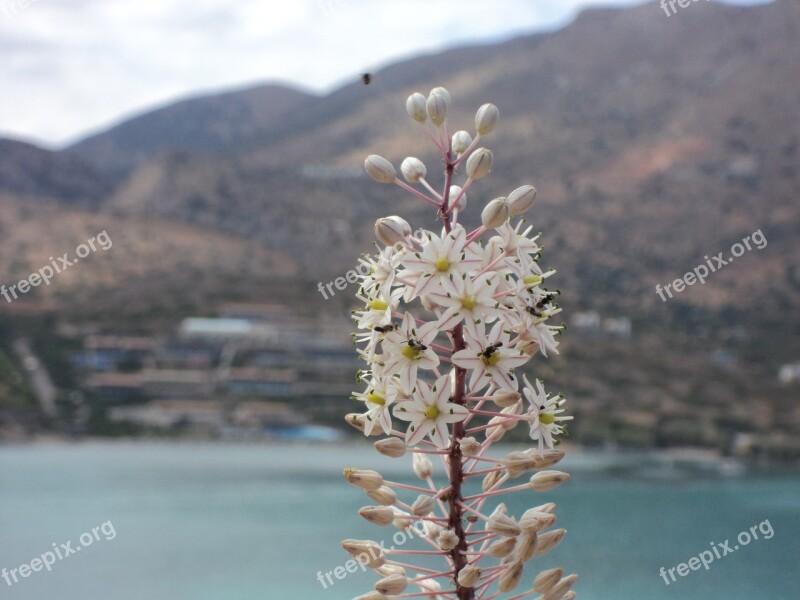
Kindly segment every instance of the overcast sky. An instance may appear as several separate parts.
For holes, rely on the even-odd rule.
[[[360,73],[406,57],[472,41],[493,41],[526,32],[559,27],[569,21],[580,8],[590,5],[642,5],[641,0],[373,0],[0,0],[0,136],[14,137],[56,147],[143,110],[187,95],[268,81],[279,81],[317,92],[325,92]],[[647,0],[659,11],[658,0]]]

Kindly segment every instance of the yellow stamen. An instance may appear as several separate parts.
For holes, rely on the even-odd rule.
[[[379,395],[373,393],[367,394],[367,401],[373,404],[384,406],[386,402],[385,403],[385,398]]]
[[[547,425],[554,423],[555,419],[555,415],[552,413],[539,413],[539,419],[540,423]]]
[[[435,266],[438,272],[445,272],[449,270],[449,266],[450,264],[447,258],[442,257],[435,262]]]
[[[389,307],[388,303],[382,300],[372,300],[369,305],[371,310],[377,310],[381,311],[385,310]]]
[[[402,355],[410,360],[415,360],[419,359],[421,355],[421,351],[416,348],[406,345],[401,350]]]
[[[433,420],[437,419],[440,413],[439,409],[434,405],[430,405],[425,409],[424,414],[428,419]]]
[[[463,307],[468,310],[472,310],[476,304],[474,296],[470,296],[463,298],[461,302]]]

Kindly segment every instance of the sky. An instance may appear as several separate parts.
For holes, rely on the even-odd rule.
[[[617,6],[643,4],[641,0],[372,0],[0,0],[0,136],[26,140],[55,149],[135,114],[184,97],[267,82],[287,83],[308,91],[324,93],[366,71],[374,71],[397,60],[466,43],[497,41],[523,33],[557,28],[569,22],[581,8],[597,4]],[[649,0],[655,10],[660,10],[657,0]],[[737,3],[750,3],[746,0],[728,0]]]

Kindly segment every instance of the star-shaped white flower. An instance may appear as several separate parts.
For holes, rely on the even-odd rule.
[[[379,425],[385,434],[390,434],[392,430],[392,424],[390,407],[397,397],[398,390],[392,378],[373,374],[364,392],[354,393],[354,398],[365,403],[367,410],[364,414],[365,420],[364,434],[370,436],[375,426]]]
[[[437,322],[430,322],[418,327],[413,316],[409,313],[405,313],[402,323],[386,335],[381,345],[383,352],[380,359],[383,364],[384,373],[388,375],[399,375],[400,387],[408,393],[412,390],[416,382],[418,369],[435,369],[439,363],[439,357],[430,346],[438,333]]]
[[[487,323],[495,321],[502,312],[499,302],[494,297],[498,277],[496,273],[487,273],[474,279],[468,276],[457,276],[441,281],[441,291],[431,294],[431,299],[438,305],[446,309],[439,319],[438,326],[440,330],[446,331],[463,321],[466,329],[474,339],[478,337],[477,323],[483,322]]]
[[[527,271],[534,271],[541,276],[541,270],[533,257],[539,253],[540,249],[536,242],[538,235],[531,238],[527,237],[534,227],[530,226],[521,234],[519,231],[524,220],[519,220],[515,228],[511,226],[509,221],[495,230],[501,235],[492,237],[489,241],[498,243],[503,249],[505,256],[513,260],[508,263],[520,276]]]
[[[396,418],[410,422],[406,435],[406,443],[410,446],[416,445],[427,435],[438,448],[447,448],[450,435],[448,424],[463,421],[470,414],[467,408],[449,401],[451,393],[451,377],[443,374],[431,387],[423,381],[418,381],[411,400],[401,401],[396,404],[393,413]]]
[[[425,232],[429,239],[420,251],[406,253],[401,262],[404,268],[399,274],[398,278],[407,283],[407,288],[403,299],[407,302],[424,293],[430,293],[431,287],[435,288],[442,280],[449,277],[467,273],[475,268],[479,262],[476,258],[466,256],[467,238],[464,228],[459,225],[455,225],[450,233],[443,233],[442,238],[430,232]]]
[[[361,329],[366,329],[390,323],[393,310],[397,308],[402,292],[399,288],[389,293],[385,291],[369,297],[360,295],[356,296],[366,304],[362,310],[354,311],[354,317],[357,321],[357,326]]]
[[[531,358],[520,350],[510,347],[510,334],[503,330],[503,322],[498,322],[494,326],[487,337],[484,333],[485,329],[483,322],[477,325],[478,336],[474,336],[465,330],[465,338],[468,348],[452,354],[452,362],[460,367],[471,370],[470,381],[470,392],[475,393],[483,389],[492,381],[498,387],[514,391],[518,390],[518,382],[511,372],[515,368],[526,363]]]
[[[554,448],[554,437],[564,432],[564,426],[559,423],[565,421],[572,420],[573,416],[562,416],[565,410],[559,407],[566,401],[559,396],[553,397],[548,397],[540,380],[536,379],[536,390],[530,383],[526,376],[524,376],[525,385],[523,389],[524,394],[531,406],[527,416],[530,426],[530,435],[533,440],[538,440],[538,448],[541,453],[545,447]]]

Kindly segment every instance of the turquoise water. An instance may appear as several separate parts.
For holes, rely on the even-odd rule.
[[[394,461],[377,455],[367,446],[231,445],[197,444],[87,444],[72,446],[0,447],[0,568],[12,569],[70,539],[74,548],[82,534],[111,520],[116,537],[107,540],[101,531],[91,545],[10,587],[0,578],[0,598],[36,600],[55,598],[91,600],[198,600],[347,599],[369,590],[376,577],[357,571],[324,590],[316,575],[344,564],[347,558],[337,543],[345,537],[385,539],[388,546],[395,530],[373,527],[354,514],[366,498],[340,478],[344,466],[379,467],[386,476],[398,477],[407,470],[407,458]],[[798,600],[800,594],[800,477],[791,473],[749,472],[727,477],[702,469],[689,475],[669,464],[640,458],[582,455],[564,465],[573,476],[569,484],[545,494],[517,493],[509,503],[512,513],[551,499],[558,503],[559,524],[570,531],[560,547],[525,572],[529,582],[539,569],[559,565],[579,574],[578,596],[587,600]],[[739,533],[768,519],[775,536],[756,541],[666,586],[658,569],[673,567],[728,538],[732,549]]]

